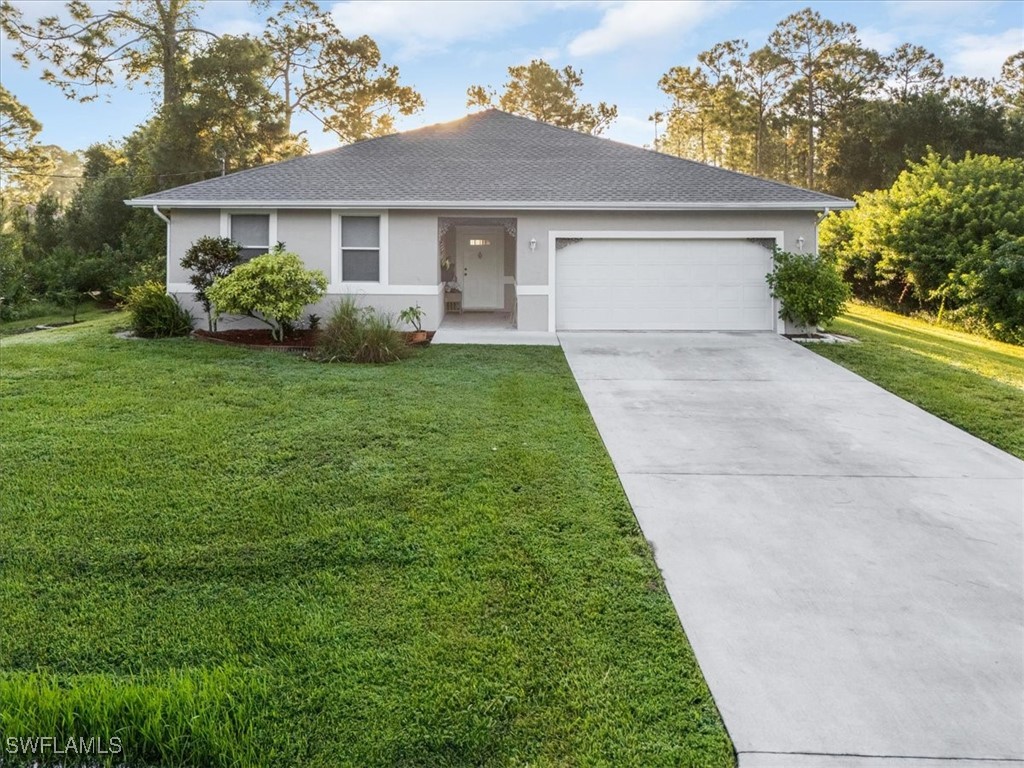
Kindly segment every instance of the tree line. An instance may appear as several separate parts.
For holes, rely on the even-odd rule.
[[[697,55],[697,65],[673,67],[658,81],[670,104],[649,119],[666,125],[655,146],[662,151],[722,167],[844,196],[890,186],[909,161],[921,160],[931,149],[946,157],[962,157],[968,152],[1001,156],[1024,156],[1024,51],[1008,57],[997,79],[946,77],[943,61],[919,45],[904,42],[886,56],[862,44],[853,24],[832,21],[807,8],[783,19],[758,48],[739,38],[718,43]]]

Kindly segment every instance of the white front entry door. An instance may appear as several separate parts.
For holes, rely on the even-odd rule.
[[[503,308],[504,232],[502,228],[486,227],[459,227],[457,231],[456,274],[463,287],[463,308],[471,310],[494,310]]]
[[[774,323],[773,302],[764,276],[772,269],[771,252],[759,243],[741,239],[584,239],[556,252],[556,329],[561,330],[771,330]]]

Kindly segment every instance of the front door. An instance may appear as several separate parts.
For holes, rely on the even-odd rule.
[[[502,228],[486,227],[459,227],[457,231],[456,267],[458,276],[463,288],[463,307],[469,310],[495,310],[503,308],[504,234]]]

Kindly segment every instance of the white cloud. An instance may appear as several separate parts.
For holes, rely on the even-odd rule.
[[[613,140],[638,146],[649,146],[653,144],[654,138],[654,124],[646,118],[625,114],[620,114],[615,121],[602,136]],[[663,123],[659,129],[664,130]]]
[[[999,4],[996,0],[943,0],[939,3],[935,0],[892,0],[887,5],[888,13],[894,18],[912,21],[916,24],[925,23],[946,22],[950,20],[960,18],[976,20]]]
[[[871,49],[875,50],[882,54],[886,54],[892,52],[903,40],[900,35],[891,30],[883,30],[873,27],[864,27],[858,29],[858,36],[865,47]]]
[[[552,7],[545,3],[527,2],[523,0],[500,0],[496,2],[460,2],[453,0],[352,0],[334,5],[331,12],[345,35],[367,34],[376,39],[399,43],[399,57],[410,57],[423,53],[443,51],[455,43],[468,40],[477,45],[497,44],[511,29],[525,24],[540,12],[548,11]]]
[[[965,75],[975,77],[998,77],[1003,63],[1008,57],[1024,48],[1024,27],[1017,27],[990,35],[979,35],[969,34],[957,36],[953,41],[955,48],[949,60],[951,74]]]
[[[629,0],[608,5],[597,27],[583,32],[577,36],[569,43],[568,50],[572,56],[583,56],[607,53],[634,44],[654,39],[678,35],[726,9],[732,3],[724,1],[700,0]]]

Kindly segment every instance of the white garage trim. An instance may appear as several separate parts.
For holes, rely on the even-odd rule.
[[[548,332],[556,333],[557,261],[556,240],[560,238],[573,239],[648,239],[671,240],[724,239],[773,239],[777,247],[784,250],[784,232],[776,230],[731,230],[697,231],[618,230],[614,231],[588,230],[550,230],[548,234],[548,281],[549,291],[548,320]],[[773,299],[773,328],[778,333],[784,333],[784,326],[778,317],[778,301]]]

